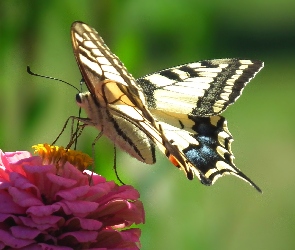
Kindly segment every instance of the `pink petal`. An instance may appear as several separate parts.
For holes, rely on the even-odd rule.
[[[97,220],[74,217],[67,221],[67,222],[65,225],[66,227],[71,229],[71,231],[74,231],[79,229],[88,230],[99,230],[103,225],[103,223]]]
[[[50,199],[55,200],[56,198],[56,193],[61,190],[64,189],[66,189],[77,186],[77,181],[75,180],[64,178],[63,176],[59,176],[55,174],[49,173],[46,175],[48,179],[45,183],[47,185],[45,185],[43,190],[41,190],[43,194],[46,194],[47,198]]]
[[[140,235],[141,237],[141,230],[137,228],[134,228],[130,229],[121,231],[121,237],[125,240],[123,241],[132,242],[138,242],[139,240]]]
[[[49,230],[55,229],[55,230],[59,228],[59,225],[56,223],[60,223],[60,221],[65,221],[63,220],[65,219],[60,217],[59,219],[55,218],[53,219],[56,219],[51,222],[47,223],[39,224],[41,222],[34,218],[34,219],[26,217],[21,217],[21,216],[19,217],[23,224],[24,225],[33,228],[35,228],[41,231]]]
[[[5,167],[2,169],[0,164],[0,189],[4,189],[8,187],[9,185],[10,187],[10,182],[9,184],[10,178],[9,171],[7,171],[7,170]]]
[[[59,223],[60,224],[64,224],[65,218],[64,218],[60,216],[55,215],[43,216],[41,217],[35,216],[33,214],[32,219],[36,224],[41,225],[51,225],[52,228],[58,228]]]
[[[2,191],[0,189],[0,213],[17,214],[21,214],[25,213],[25,208],[24,208],[20,206],[14,202],[11,196],[8,192]]]
[[[1,229],[0,230],[0,242],[3,242],[6,247],[9,246],[9,247],[18,248],[24,247],[30,244],[34,243],[34,241],[32,240],[27,240],[19,239],[14,237],[8,232]]]
[[[46,172],[47,174],[51,173],[56,175],[56,167],[53,165],[23,165],[23,168],[26,173],[26,176],[28,180],[38,186],[43,183],[46,183],[47,179]]]
[[[139,194],[137,190],[130,186],[125,186],[117,186],[110,192],[101,200],[100,199],[100,203],[106,203],[110,201],[111,200],[116,199],[135,200],[139,198]]]
[[[24,176],[18,173],[12,172],[10,175],[11,184],[15,187],[20,189],[22,190],[26,190],[31,192],[32,194],[40,199],[41,197],[41,195],[38,188],[33,184]]]
[[[57,204],[53,204],[51,205],[47,205],[33,206],[27,209],[27,213],[28,215],[43,216],[47,216],[52,214],[60,210],[61,208],[61,206]]]
[[[18,204],[23,207],[28,207],[38,205],[43,205],[42,201],[40,199],[36,198],[36,196],[32,194],[14,187],[11,187],[7,190],[9,190],[9,193],[12,197],[14,201]]]
[[[63,168],[62,176],[67,179],[72,179],[77,181],[77,185],[80,186],[89,184],[89,176],[86,175],[79,171],[77,168],[70,164],[71,163],[66,162]]]
[[[92,242],[95,241],[98,234],[98,232],[94,231],[85,231],[79,230],[81,231],[69,232],[65,233],[58,237],[59,240],[62,240],[62,242],[67,241],[71,242],[71,244],[75,244],[75,240],[78,243]]]
[[[122,185],[124,186],[119,186],[119,190],[117,191],[120,195],[120,198],[127,199],[135,200],[139,198],[140,196],[138,191],[133,187],[129,185]]]
[[[83,196],[89,191],[90,187],[89,185],[83,185],[85,186],[75,187],[70,189],[64,190],[62,190],[56,193],[56,197],[59,197],[69,201],[77,200],[79,198]]]
[[[19,239],[28,239],[32,240],[40,234],[42,232],[39,230],[23,226],[12,226],[14,227],[10,227],[11,232],[13,236]]]
[[[116,184],[112,181],[108,182],[107,182],[95,185],[96,186],[91,186],[87,195],[87,200],[99,202],[99,203],[104,202],[104,199],[109,196],[109,194],[115,187],[116,189]]]
[[[67,201],[63,200],[63,201],[58,202],[55,204],[60,204],[66,214],[72,214],[75,216],[79,216],[83,217],[87,215],[91,212],[96,210],[99,205],[98,203],[86,201]]]
[[[102,206],[97,210],[96,215],[98,217],[105,217],[105,216],[109,219],[103,222],[107,225],[114,225],[118,223],[127,222],[129,221],[128,225],[134,223],[138,224],[140,223],[144,223],[144,218],[145,216],[142,202],[140,201],[130,202],[123,200],[114,200]]]
[[[27,151],[17,151],[15,152],[5,152],[4,155],[8,163],[12,163],[12,164],[17,162],[21,160],[26,158],[30,158],[31,157],[31,153]]]
[[[31,183],[36,186],[38,193],[42,193],[44,195],[49,199],[53,196],[51,195],[50,195],[52,191],[52,184],[50,180],[48,180],[48,175],[51,174],[56,175],[56,168],[54,165],[50,165],[34,166],[25,165],[23,167],[27,181]],[[36,196],[38,196],[39,197],[40,196],[36,194]]]
[[[127,201],[123,200],[114,200],[116,201],[111,201],[108,203],[103,205],[98,208],[97,212],[99,215],[99,217],[107,216],[108,215],[117,213],[122,210],[128,206]]]
[[[133,222],[136,224],[144,223],[145,221],[145,214],[142,202],[138,200],[131,203],[129,202],[128,206],[123,210],[122,211],[121,210],[119,215],[125,220],[132,222]]]
[[[106,182],[106,178],[102,177],[101,175],[97,175],[97,174],[93,172],[88,170],[84,170],[83,174],[84,172],[87,175],[92,177],[92,181],[94,185],[101,184],[99,183],[104,183]]]
[[[132,230],[134,229],[125,230],[120,232],[111,229],[107,229],[100,232],[97,238],[97,242],[96,242],[95,246],[100,247],[106,247],[107,249],[111,248],[112,249],[138,249],[140,248],[136,245],[139,244],[140,230],[138,229]]]
[[[56,204],[51,204],[53,205],[33,206],[29,208],[28,207],[27,214],[30,215],[43,216],[47,216],[52,214],[56,212],[61,209],[60,205]]]
[[[38,156],[33,156],[29,158],[25,158],[13,163],[10,163],[9,167],[7,167],[8,171],[10,168],[10,171],[19,173],[25,176],[26,176],[26,171],[22,168],[27,165],[28,166],[42,166],[42,161],[40,157]]]
[[[50,181],[56,185],[56,191],[60,190],[62,186],[62,188],[68,188],[72,187],[77,184],[77,181],[72,179],[65,178],[64,176],[60,176],[54,173],[51,173],[47,175],[47,176]]]

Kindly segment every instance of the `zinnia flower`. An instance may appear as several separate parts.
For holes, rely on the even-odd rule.
[[[0,149],[0,249],[44,249],[48,250],[63,249],[139,249],[140,228],[125,229],[133,224],[144,223],[144,212],[142,203],[138,199],[140,194],[132,187],[127,185],[119,186],[114,181],[106,181],[103,177],[86,170],[82,172],[78,169],[84,168],[87,164],[91,163],[85,154],[75,151],[71,151],[45,144],[41,144],[34,147],[41,156],[32,156],[29,152],[21,151],[3,153]]]

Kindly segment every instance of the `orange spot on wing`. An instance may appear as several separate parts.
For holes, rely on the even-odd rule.
[[[168,158],[173,165],[179,168],[180,168],[179,162],[177,160],[174,156],[170,154]]]

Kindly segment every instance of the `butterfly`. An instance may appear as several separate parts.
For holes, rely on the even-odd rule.
[[[205,60],[166,69],[135,80],[117,56],[112,53],[95,29],[82,22],[77,21],[72,24],[71,33],[74,54],[83,78],[89,91],[77,94],[76,99],[78,105],[85,110],[88,118],[77,118],[87,126],[94,126],[117,146],[141,162],[152,164],[156,161],[155,150],[156,146],[162,151],[173,164],[185,173],[187,178],[191,180],[196,176],[204,185],[212,185],[220,177],[227,174],[235,175],[247,182],[260,192],[260,188],[235,166],[233,162],[234,157],[231,150],[232,136],[229,132],[225,118],[219,115],[230,105],[238,99],[246,85],[263,66],[263,62],[256,60],[232,59],[223,59]]]

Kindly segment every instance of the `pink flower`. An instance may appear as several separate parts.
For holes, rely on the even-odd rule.
[[[140,228],[124,229],[133,224],[144,223],[144,212],[142,202],[138,200],[140,194],[132,187],[127,185],[119,186],[112,181],[107,181],[102,177],[86,170],[82,172],[78,170],[89,160],[84,154],[76,151],[70,151],[60,148],[43,144],[34,146],[41,156],[31,156],[30,152],[20,151],[3,153],[0,149],[0,249],[45,249],[49,250],[62,249],[139,249]],[[73,165],[64,159],[78,165]]]

